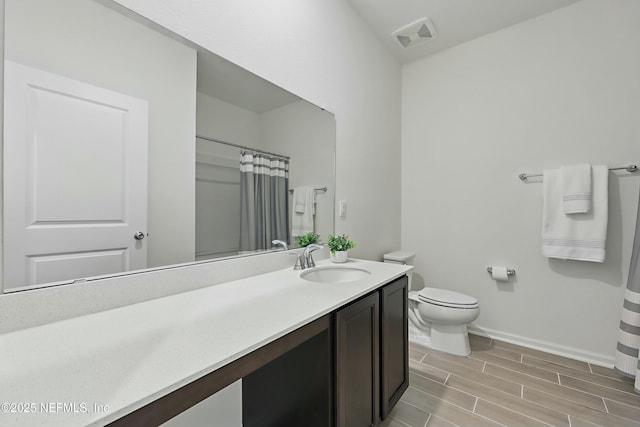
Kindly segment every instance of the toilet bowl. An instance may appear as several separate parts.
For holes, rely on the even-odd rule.
[[[457,355],[465,356],[471,353],[468,335],[467,324],[475,320],[480,312],[477,300],[471,296],[448,290],[428,287],[418,291],[409,291],[409,339],[433,349]]]
[[[464,294],[444,289],[426,287],[418,291],[412,289],[411,275],[409,278],[409,302],[408,306],[409,328],[409,341],[437,350],[457,355],[465,356],[471,353],[468,335],[467,324],[474,321],[479,315],[480,311],[477,299]],[[415,254],[409,252],[397,251],[384,255],[384,261],[405,264],[411,264]]]

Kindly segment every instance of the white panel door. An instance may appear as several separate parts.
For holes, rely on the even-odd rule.
[[[148,106],[146,101],[5,60],[4,194],[4,291],[51,282],[71,282],[76,279],[115,273],[146,267],[146,241],[134,239],[134,234],[140,231],[146,236],[147,218],[147,174]]]

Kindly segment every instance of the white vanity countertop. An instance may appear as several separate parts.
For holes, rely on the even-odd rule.
[[[338,284],[313,283],[299,278],[300,272],[289,268],[171,296],[0,335],[0,424],[5,427],[50,425],[78,426],[107,424],[175,390],[348,303],[411,270],[411,266],[350,259],[346,266],[363,268],[371,272],[370,276],[360,281]],[[330,263],[321,260],[318,267]]]

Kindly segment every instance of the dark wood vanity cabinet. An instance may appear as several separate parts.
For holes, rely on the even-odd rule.
[[[383,286],[377,290],[335,311],[331,316],[332,328],[320,330],[318,334],[243,378],[243,426],[312,427],[330,426],[341,427],[367,427],[379,425],[382,420],[386,418],[408,386],[408,332],[407,328],[408,278],[404,276]]]
[[[404,276],[384,286],[379,290],[337,311],[335,315],[335,343],[336,423],[336,427],[365,427],[374,426],[387,417],[408,386],[408,337],[407,316],[408,278]]]
[[[329,336],[326,330],[245,377],[243,381],[243,418],[245,426],[269,426],[286,427],[309,426],[368,427],[377,425],[386,418],[408,386],[408,341],[407,316],[408,278],[404,276],[383,286],[377,290],[335,311],[332,316],[332,332]]]

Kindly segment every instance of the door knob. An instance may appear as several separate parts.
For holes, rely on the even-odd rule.
[[[145,238],[145,234],[143,232],[139,231],[134,234],[134,238],[137,240],[143,240]]]

